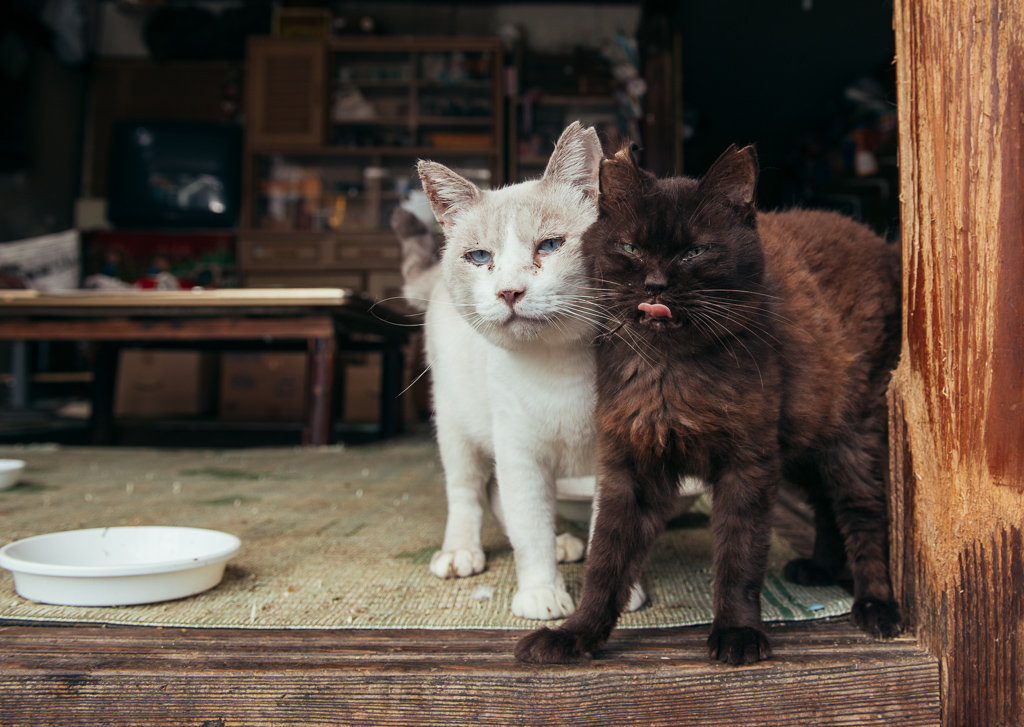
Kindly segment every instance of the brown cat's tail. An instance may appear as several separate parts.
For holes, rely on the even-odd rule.
[[[402,253],[401,271],[404,279],[403,293],[410,305],[421,310],[426,310],[435,284],[440,274],[439,264],[437,254],[438,246],[433,234],[417,216],[402,207],[397,207],[391,217],[391,227],[400,241]]]

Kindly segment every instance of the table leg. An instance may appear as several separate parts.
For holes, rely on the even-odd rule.
[[[309,390],[307,402],[307,422],[303,432],[303,445],[319,446],[329,444],[333,434],[333,384],[335,349],[335,341],[332,337],[311,339],[309,343],[308,360],[308,370]]]
[[[10,388],[10,404],[12,409],[17,410],[27,409],[30,398],[30,372],[28,343],[24,341],[14,341],[11,345],[11,370],[12,378]]]
[[[108,445],[113,443],[114,403],[120,347],[114,344],[98,343],[97,346],[93,385],[93,395],[90,427],[92,445]]]

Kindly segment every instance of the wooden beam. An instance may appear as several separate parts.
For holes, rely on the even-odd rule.
[[[1024,323],[1024,11],[1024,3],[995,0],[896,0],[894,15],[897,45],[904,286],[904,337],[902,359],[891,388],[893,580],[923,645],[940,659],[942,671],[944,725],[1024,725]]]

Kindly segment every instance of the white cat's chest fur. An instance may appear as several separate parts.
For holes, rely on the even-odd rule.
[[[459,422],[472,442],[489,456],[494,456],[496,439],[515,444],[514,450],[528,450],[557,477],[593,476],[596,466],[596,451],[593,415],[595,363],[593,350],[587,341],[573,341],[557,347],[544,343],[511,351],[492,345],[452,309],[447,289],[439,281],[427,320],[428,355],[433,364],[435,408],[439,417]]]
[[[571,477],[594,474],[596,469],[596,444],[594,428],[594,354],[589,345],[576,343],[556,349],[543,346],[513,352],[496,349],[489,356],[488,376],[496,438],[505,436],[522,438],[521,444],[533,449],[535,458],[545,463],[557,477]],[[505,422],[515,425],[506,428]]]

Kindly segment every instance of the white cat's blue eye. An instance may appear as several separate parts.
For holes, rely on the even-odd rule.
[[[684,256],[685,259],[691,259],[696,257],[706,252],[709,248],[709,246],[703,245],[692,248],[685,253]]]
[[[477,265],[485,265],[490,263],[492,259],[492,254],[485,250],[479,249],[470,251],[464,256],[467,260]]]
[[[562,237],[552,238],[546,239],[539,244],[537,248],[538,253],[543,254],[549,254],[557,250],[566,240]]]

